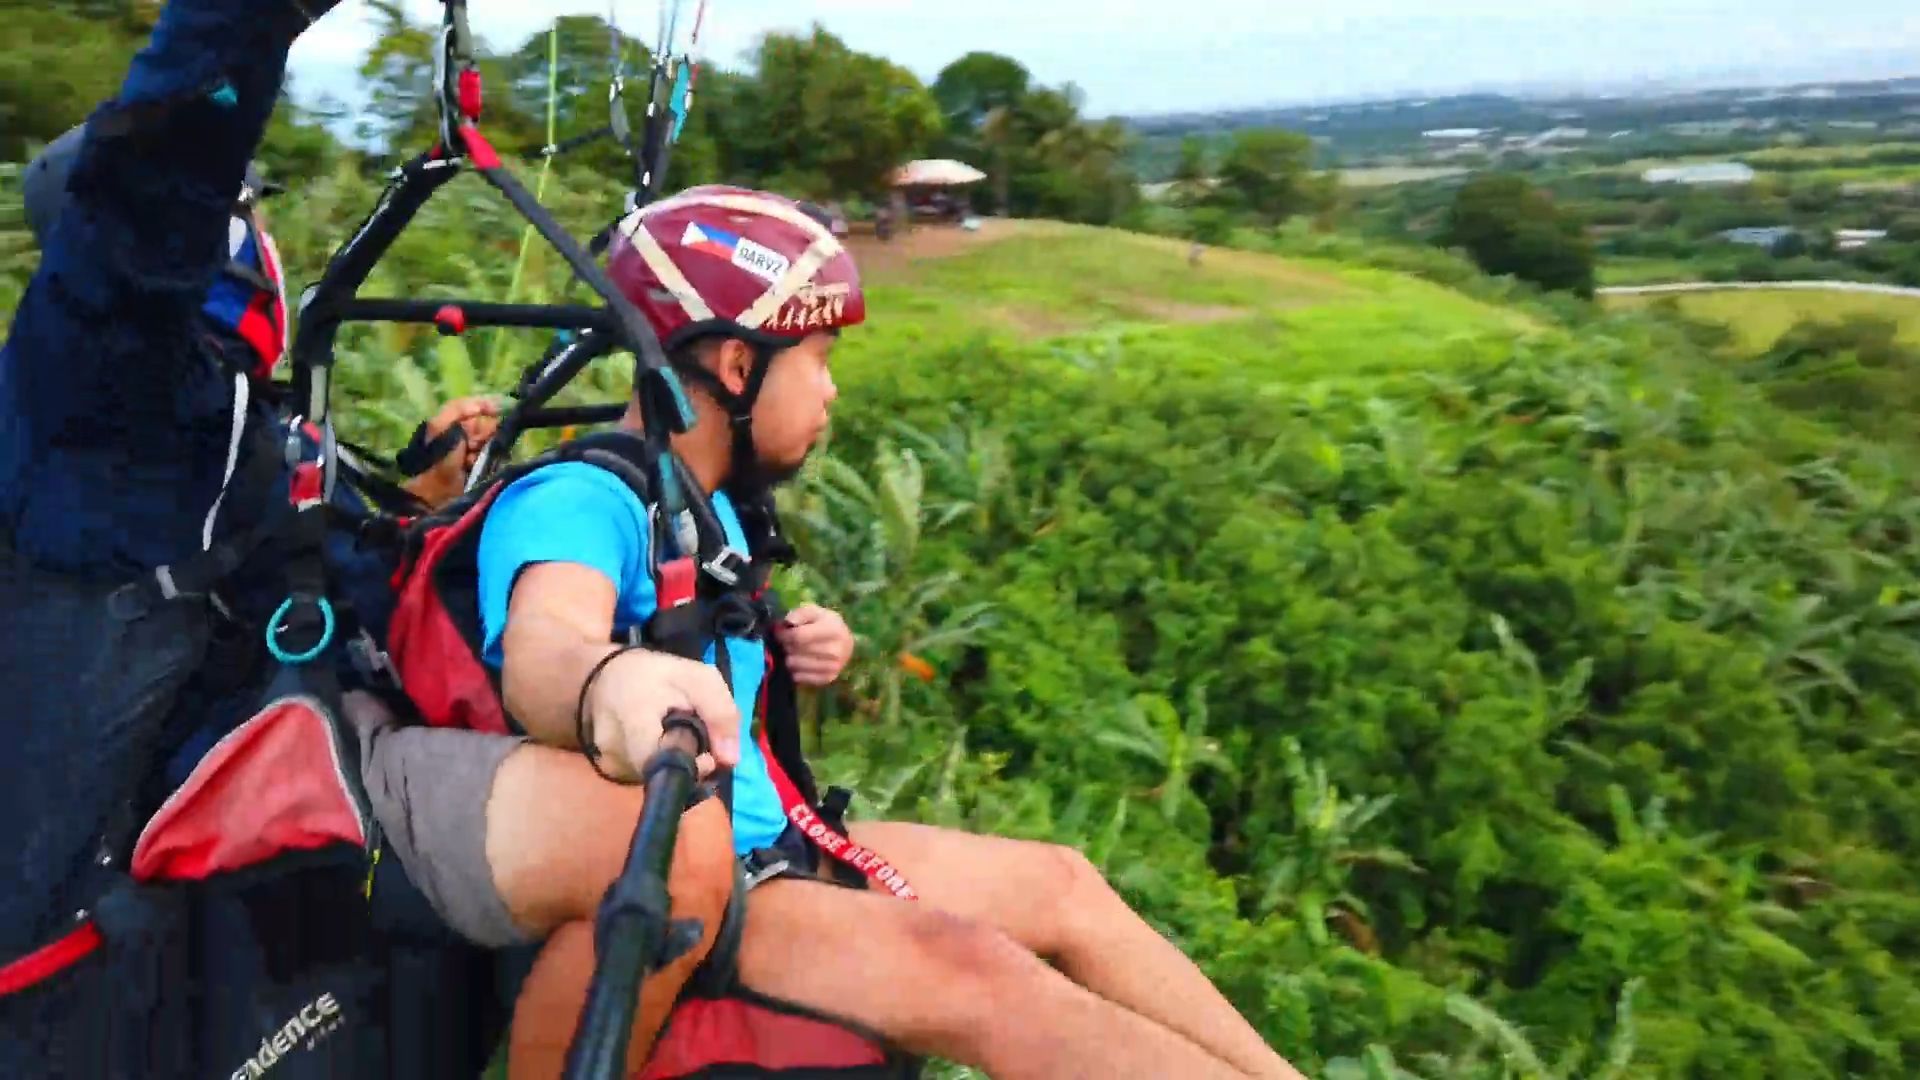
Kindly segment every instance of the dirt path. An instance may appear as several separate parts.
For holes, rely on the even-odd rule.
[[[978,231],[968,231],[954,225],[919,224],[905,234],[896,233],[889,241],[880,242],[867,227],[856,229],[845,241],[865,276],[883,282],[895,277],[915,263],[952,257],[1008,237],[1019,231],[1023,222],[986,218]]]

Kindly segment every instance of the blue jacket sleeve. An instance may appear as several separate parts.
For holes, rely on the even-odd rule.
[[[94,110],[69,180],[70,206],[46,238],[41,264],[20,303],[0,366],[0,406],[19,437],[39,445],[79,418],[100,426],[180,422],[178,388],[190,365],[200,363],[198,312],[213,276],[226,260],[227,222],[249,159],[260,141],[278,97],[291,42],[332,0],[252,0],[171,0],[116,96]],[[218,409],[226,405],[197,394],[192,399]]]

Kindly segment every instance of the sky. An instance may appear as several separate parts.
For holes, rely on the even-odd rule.
[[[1622,91],[1638,87],[1868,78],[1920,73],[1920,0],[1334,0],[794,0],[711,0],[702,44],[709,61],[735,68],[760,33],[803,28],[816,20],[857,49],[885,55],[930,82],[943,66],[971,49],[999,51],[1022,61],[1045,84],[1075,83],[1093,116],[1191,111],[1486,89]],[[348,0],[299,41],[292,62],[296,94],[305,98],[323,91],[354,101],[354,66],[373,37],[364,5]],[[609,0],[468,0],[473,29],[497,46],[514,46],[564,13],[609,14]],[[622,29],[651,39],[661,0],[611,0]],[[420,21],[439,19],[439,0],[404,0]],[[691,21],[698,0],[685,0],[684,20]]]

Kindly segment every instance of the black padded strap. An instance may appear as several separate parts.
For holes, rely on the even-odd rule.
[[[164,565],[116,590],[109,599],[110,610],[119,618],[131,621],[164,604],[183,599],[205,599],[211,597],[217,587],[225,582],[262,546],[287,528],[289,519],[283,515],[245,533],[216,543],[209,549],[172,564]]]
[[[338,457],[339,466],[350,487],[387,514],[403,516],[415,516],[431,508],[403,487],[390,481],[374,472],[369,466],[378,462],[378,458],[371,458],[357,447],[342,443]]]
[[[465,428],[459,424],[453,424],[439,435],[429,439],[427,435],[427,424],[423,421],[414,431],[408,444],[396,455],[395,463],[400,472],[409,477],[416,477],[427,471],[453,451],[466,437]]]

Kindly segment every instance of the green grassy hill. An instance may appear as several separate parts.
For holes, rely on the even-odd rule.
[[[902,350],[936,348],[982,334],[1003,343],[1109,341],[1131,345],[1205,343],[1220,364],[1268,366],[1286,352],[1286,373],[1292,377],[1352,375],[1435,363],[1459,343],[1489,337],[1510,341],[1542,331],[1531,318],[1407,276],[1322,260],[1286,259],[1237,250],[1209,250],[1196,268],[1189,264],[1187,244],[1138,234],[1042,222],[994,223],[973,243],[950,247],[928,237],[939,257],[901,261],[883,247],[864,244],[860,253],[872,256],[870,324],[849,337],[840,354],[856,373],[869,364],[911,363]]]
[[[1483,301],[1500,288],[1475,278],[1465,292],[1349,262],[1210,250],[1195,269],[1184,245],[1108,231],[1014,223],[871,250],[870,325],[847,335],[835,361],[842,392],[831,443],[786,498],[787,521],[808,560],[784,590],[841,607],[861,637],[860,655],[837,691],[810,701],[821,775],[859,790],[856,809],[1080,846],[1154,923],[1189,950],[1274,1043],[1311,1074],[1332,1077],[1903,1077],[1920,1073],[1920,835],[1920,729],[1920,489],[1900,455],[1825,420],[1790,410],[1651,316]],[[346,433],[392,448],[441,394],[508,385],[541,342],[375,328],[345,334],[340,368]],[[460,187],[429,209],[372,291],[556,298],[565,272],[538,252],[518,262],[520,232],[477,187]],[[364,182],[336,175],[278,203],[283,245],[303,281],[373,199]],[[560,189],[552,199],[576,232],[599,226],[610,192]],[[626,364],[609,360],[574,396],[601,400],[624,389]]]
[[[1607,298],[1610,305],[1630,309],[1651,307],[1670,300],[1688,317],[1722,323],[1734,332],[1739,345],[1755,353],[1772,346],[1792,325],[1809,318],[1837,320],[1853,316],[1867,316],[1895,320],[1900,326],[1900,340],[1920,347],[1920,299],[1888,295],[1788,290],[1743,290],[1687,293],[1670,296],[1626,295]]]

